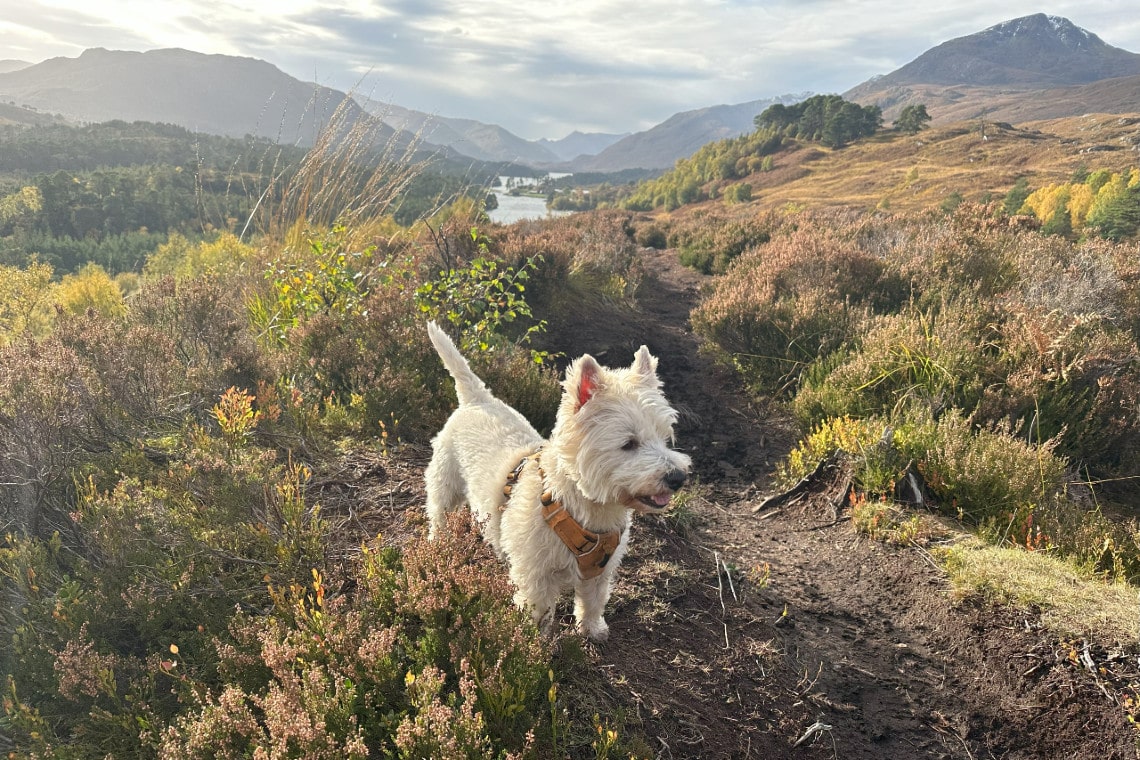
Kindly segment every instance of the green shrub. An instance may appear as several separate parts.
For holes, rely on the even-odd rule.
[[[830,362],[819,363],[796,395],[793,406],[799,419],[809,425],[827,417],[887,415],[919,406],[936,415],[948,408],[974,409],[990,379],[995,357],[983,349],[985,337],[962,308],[952,308],[937,315],[905,313],[874,318],[853,347]]]
[[[635,239],[638,245],[645,247],[661,250],[668,247],[668,239],[666,230],[662,224],[654,222],[650,224],[640,226],[635,233]]]
[[[786,487],[801,479],[835,451],[845,452],[853,461],[856,487],[874,499],[890,499],[910,464],[914,465],[943,512],[978,528],[992,540],[1023,545],[1034,524],[1029,516],[1047,511],[1058,514],[1066,484],[1067,460],[1055,454],[1051,443],[1032,444],[1002,428],[976,428],[957,411],[948,411],[936,419],[921,411],[893,417],[829,418],[818,423],[778,469],[778,480]]]
[[[1051,443],[1031,444],[1007,429],[993,428],[976,429],[960,414],[950,413],[942,416],[938,422],[919,427],[901,440],[900,447],[904,452],[922,456],[919,467],[929,487],[938,495],[947,511],[978,526],[992,538],[1008,540],[1010,527],[1031,510],[1052,501],[1064,492],[1067,461],[1055,454]]]
[[[706,274],[724,274],[733,261],[747,250],[771,241],[773,229],[779,223],[776,217],[769,215],[741,218],[727,218],[716,215],[693,215],[683,223],[674,225],[670,238],[671,245],[678,248],[681,263]]]
[[[748,183],[739,183],[728,187],[724,191],[724,199],[727,204],[746,203],[752,199],[752,186]]]

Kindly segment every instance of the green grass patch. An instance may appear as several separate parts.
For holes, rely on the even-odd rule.
[[[1019,548],[994,546],[971,537],[962,537],[950,547],[936,550],[932,553],[939,559],[956,591],[961,594],[976,593],[996,603],[1040,608],[1043,623],[1052,631],[1063,637],[1085,637],[1124,644],[1135,644],[1140,638],[1140,601],[1137,587],[1126,583],[1107,581],[1102,576],[1080,571],[1062,558],[1047,552],[1030,552]]]

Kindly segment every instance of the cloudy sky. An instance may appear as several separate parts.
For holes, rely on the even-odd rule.
[[[524,138],[561,137],[571,131],[633,132],[647,128],[682,110],[804,92],[842,92],[876,74],[888,73],[943,41],[979,31],[1002,21],[1039,12],[1063,16],[1115,46],[1140,53],[1140,8],[1134,0],[1056,0],[1049,6],[1019,0],[928,3],[915,0],[557,0],[218,0],[0,0],[0,58],[36,62],[55,56],[75,57],[90,47],[139,51],[169,47],[265,59],[295,77],[431,113],[499,124]]]

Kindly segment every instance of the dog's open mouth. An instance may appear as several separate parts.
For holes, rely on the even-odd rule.
[[[671,500],[673,493],[672,491],[664,490],[651,495],[639,495],[632,498],[627,504],[637,510],[643,512],[658,512],[667,508]]]

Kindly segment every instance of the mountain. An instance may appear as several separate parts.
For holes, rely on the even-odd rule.
[[[31,63],[24,61],[12,59],[4,59],[0,61],[0,73],[6,73],[28,67],[32,65]]]
[[[437,116],[391,104],[381,104],[369,101],[362,103],[366,110],[378,116],[391,127],[421,135],[422,139],[433,144],[449,147],[461,154],[484,161],[516,162],[536,167],[541,167],[600,152],[625,136],[600,133],[583,133],[576,131],[559,140],[542,139],[531,141],[517,136],[502,127],[467,119]]]
[[[556,154],[544,146],[517,136],[502,127],[467,119],[436,116],[391,104],[383,104],[366,100],[364,107],[394,129],[407,131],[420,137],[431,144],[448,147],[466,156],[486,161],[518,162],[531,165],[552,163],[560,160]]]
[[[1000,118],[995,114],[999,106],[1032,105],[1041,118],[1057,118],[1078,113],[1073,104],[1079,97],[1073,89],[1118,78],[1140,76],[1140,55],[1108,45],[1094,34],[1061,17],[1036,14],[1003,22],[977,33],[943,42],[892,73],[870,79],[843,94],[845,98],[861,104],[879,104],[889,122],[905,104],[924,103],[936,123],[975,116],[984,111],[988,118]],[[1100,104],[1115,112],[1139,110],[1137,101],[1113,102],[1109,93]]]
[[[371,112],[386,124],[376,137],[381,142],[406,129],[401,141],[418,134],[427,149],[444,146],[444,155],[452,156],[454,151],[477,160],[547,165],[564,160],[565,156],[538,142],[525,140],[498,126],[467,119],[437,117],[397,106],[366,102],[363,107],[344,93],[295,79],[269,63],[253,58],[203,54],[181,49],[154,50],[142,53],[94,48],[75,58],[55,58],[33,65],[16,61],[0,62],[0,103],[11,103],[41,112],[57,113],[73,121],[94,122],[114,120],[173,123],[198,132],[238,137],[249,134],[291,144],[311,144],[318,130],[339,107],[348,126]]]
[[[79,121],[98,122],[116,119],[173,123],[195,131],[235,137],[251,134],[288,143],[310,144],[322,124],[341,106],[348,124],[365,115],[362,109],[344,93],[292,78],[269,63],[251,58],[202,54],[180,49],[166,49],[144,52],[114,51],[98,48],[85,51],[77,58],[56,57],[18,70],[0,74],[0,102],[12,102]]]
[[[582,157],[568,163],[566,168],[571,171],[611,172],[629,169],[663,169],[672,167],[678,159],[687,157],[707,143],[747,133],[754,130],[753,118],[774,103],[792,104],[809,97],[809,93],[752,101],[735,105],[720,105],[678,113],[650,129],[630,135],[616,142],[595,156]]]
[[[559,160],[568,161],[583,156],[596,155],[628,135],[628,133],[622,134],[596,133],[585,133],[575,130],[565,137],[558,140],[552,140],[545,138],[540,139],[536,142],[545,147],[557,156]]]

